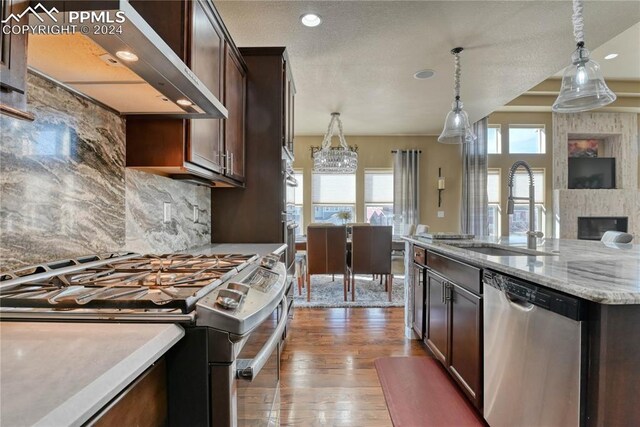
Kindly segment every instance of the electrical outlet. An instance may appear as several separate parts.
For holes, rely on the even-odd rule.
[[[199,212],[198,205],[194,205],[193,208],[193,221],[194,223],[198,223],[199,217]]]
[[[169,202],[164,202],[163,207],[163,222],[166,223],[170,223],[171,221],[171,203]]]
[[[444,218],[445,216],[445,212],[443,211],[437,211],[437,217],[440,218]]]

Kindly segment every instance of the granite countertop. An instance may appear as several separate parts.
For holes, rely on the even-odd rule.
[[[74,426],[83,424],[151,365],[185,335],[181,326],[170,324],[144,324],[16,322],[2,321],[0,327],[0,426]]]
[[[607,244],[597,241],[554,239],[538,239],[538,251],[554,254],[550,256],[494,256],[471,251],[454,245],[479,245],[490,243],[526,249],[526,241],[522,238],[482,238],[471,240],[445,241],[435,241],[407,236],[406,240],[415,244],[456,258],[477,266],[489,268],[588,300],[604,304],[640,304],[640,245],[624,244]]]
[[[251,254],[266,255],[274,252],[279,254],[285,251],[287,246],[283,243],[213,243],[213,244],[192,248],[183,251],[184,253],[197,254],[227,253],[242,254]]]

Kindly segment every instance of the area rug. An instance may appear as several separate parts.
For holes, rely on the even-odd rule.
[[[404,306],[404,276],[394,276],[392,292],[392,301],[388,302],[388,294],[384,289],[384,284],[380,284],[379,279],[373,280],[371,275],[356,275],[356,289],[355,301],[351,302],[351,293],[348,294],[348,301],[344,302],[343,285],[342,275],[336,275],[333,281],[331,275],[312,275],[311,280],[311,301],[307,302],[306,288],[302,288],[302,295],[298,295],[297,283],[294,283],[295,289],[294,303],[296,307],[322,308],[333,307],[395,307]]]
[[[374,362],[394,427],[415,427],[419,426],[440,427],[449,427],[484,426],[482,419],[456,386],[436,360],[428,357],[386,357],[376,359]]]

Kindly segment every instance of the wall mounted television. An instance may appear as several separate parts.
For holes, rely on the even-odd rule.
[[[570,157],[568,160],[568,189],[616,189],[615,174],[615,158],[595,157],[597,158],[585,157]]]

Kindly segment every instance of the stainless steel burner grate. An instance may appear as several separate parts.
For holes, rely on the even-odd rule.
[[[75,270],[58,274],[52,273],[41,278],[30,279],[29,275],[4,283],[0,292],[0,307],[69,309],[78,308],[109,309],[178,309],[185,313],[191,312],[196,301],[256,259],[257,255],[245,255],[231,254],[206,256],[202,255],[169,254],[139,256],[122,259],[109,259],[100,265],[87,268],[80,266]]]

